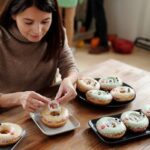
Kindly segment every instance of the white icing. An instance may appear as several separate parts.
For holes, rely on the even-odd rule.
[[[128,112],[124,112],[121,116],[121,120],[125,123],[126,126],[132,130],[132,129],[134,130],[138,129],[136,130],[142,129],[146,129],[149,123],[149,120],[148,119],[144,114],[137,111],[126,111]]]
[[[80,78],[77,82],[77,87],[80,91],[85,92],[92,89],[100,89],[100,85],[99,82],[92,78],[88,77],[87,78],[81,79]]]
[[[112,100],[112,95],[109,93],[105,91],[101,90],[90,90],[85,94],[88,95],[93,98],[99,101],[105,101],[103,102],[108,101]]]
[[[4,123],[1,123],[0,128],[0,145],[5,145],[15,143],[21,136],[23,130],[22,129],[19,125],[13,123],[9,123],[8,122]],[[7,131],[6,133],[3,131]]]
[[[120,119],[112,117],[103,117],[101,118],[97,121],[96,126],[98,130],[100,133],[101,134],[105,136],[109,135],[108,136],[108,137],[110,136],[114,136],[118,134],[122,134],[122,135],[124,134],[126,130],[126,126],[124,124]]]
[[[123,101],[121,102],[128,101],[132,100],[135,96],[135,91],[131,88],[127,86],[121,86],[117,87],[111,90],[111,93],[114,99],[115,100],[120,102]]]
[[[114,88],[122,85],[123,84],[121,79],[117,77],[108,77],[104,78],[101,78],[99,81],[102,89],[110,90]]]
[[[67,119],[69,115],[68,109],[67,109],[63,107],[61,107],[61,111],[57,113],[60,113],[57,115],[52,115],[52,112],[48,110],[50,109],[46,108],[41,112],[41,117],[42,117],[46,120],[52,122],[58,122],[64,119]]]

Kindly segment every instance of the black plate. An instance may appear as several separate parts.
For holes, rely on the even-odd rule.
[[[6,146],[0,147],[0,150],[14,150],[17,146],[22,140],[25,136],[26,135],[26,131],[24,130],[22,133],[22,135],[20,139],[14,144],[13,144]]]
[[[108,145],[115,144],[120,144],[125,142],[130,141],[144,137],[149,136],[150,136],[150,124],[147,129],[147,130],[141,133],[135,133],[128,130],[127,130],[125,134],[122,138],[118,139],[109,139],[104,137],[98,132],[96,127],[96,123],[101,117],[97,119],[90,120],[88,123],[90,127],[98,137],[100,141],[106,144],[110,144]],[[119,114],[110,116],[111,117],[120,118],[120,117],[122,113]],[[136,110],[134,111],[139,111],[139,112],[142,110],[138,109],[140,110]]]
[[[101,105],[95,104],[91,102],[86,99],[85,93],[82,92],[77,89],[77,96],[79,100],[85,104],[92,106],[91,105],[98,107],[96,106],[101,107],[103,107],[107,108],[105,107],[112,108],[121,107],[125,106],[130,103],[134,100],[136,96],[131,100],[126,102],[118,102],[114,100],[110,101],[112,102],[106,105]],[[131,86],[125,83],[123,83],[123,86],[127,86],[133,89]],[[99,80],[97,77],[96,80]]]

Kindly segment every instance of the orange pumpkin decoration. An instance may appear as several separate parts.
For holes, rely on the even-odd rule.
[[[91,41],[91,47],[94,48],[95,48],[100,45],[100,38],[93,38]]]

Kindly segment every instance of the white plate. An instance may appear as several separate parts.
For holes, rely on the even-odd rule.
[[[30,113],[30,115],[33,120],[38,127],[42,132],[43,133],[46,135],[51,136],[66,132],[73,130],[79,127],[80,125],[79,121],[74,117],[71,115],[70,115],[68,120],[66,124],[64,126],[56,128],[51,128],[43,124],[41,120],[40,119],[40,114],[38,113]]]
[[[6,146],[0,147],[0,150],[15,150],[15,149],[17,146],[22,140],[25,136],[26,135],[26,131],[24,130],[23,130],[21,138],[14,144],[13,144]]]

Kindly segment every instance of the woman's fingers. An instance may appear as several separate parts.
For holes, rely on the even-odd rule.
[[[60,98],[62,95],[62,87],[61,85],[55,97],[56,100]]]
[[[27,92],[22,92],[20,96],[20,99],[22,107],[26,110],[32,112],[36,111],[40,108],[48,104],[50,101],[49,101],[50,99],[37,93],[33,91],[25,91]]]
[[[56,100],[60,103],[65,102],[65,101],[69,101],[75,98],[77,94],[76,91],[73,90],[72,92],[70,91],[69,90],[66,94],[65,92],[65,95],[58,99]]]
[[[31,112],[36,112],[36,109],[32,107],[27,107],[26,111]]]
[[[35,92],[32,92],[31,95],[32,98],[37,99],[37,100],[47,104],[49,103],[49,98],[46,97],[39,94]]]
[[[30,107],[31,105],[34,109],[38,109],[46,105],[45,104],[45,103],[42,102],[37,100],[38,99],[33,99],[33,97],[30,101]]]

